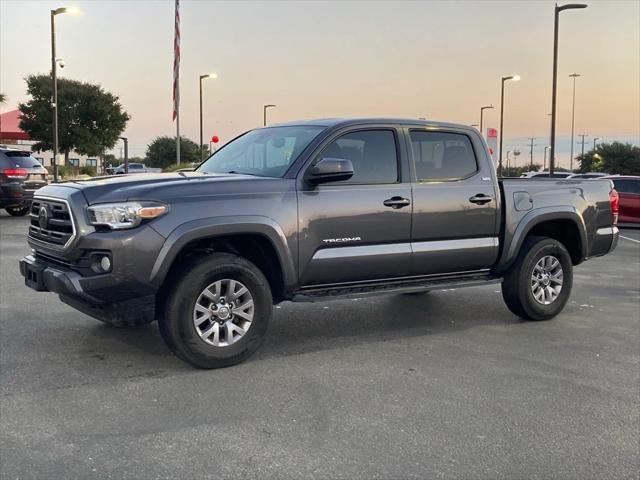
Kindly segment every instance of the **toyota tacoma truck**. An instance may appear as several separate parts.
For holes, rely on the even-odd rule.
[[[456,124],[401,119],[332,119],[289,123],[252,130],[227,143],[192,172],[126,175],[50,185],[38,190],[31,206],[28,240],[33,252],[19,262],[26,285],[38,291],[56,292],[63,302],[92,317],[115,326],[135,326],[158,320],[160,332],[170,349],[182,360],[201,368],[225,367],[243,361],[259,347],[266,333],[274,304],[284,301],[317,301],[349,296],[412,293],[501,282],[504,301],[513,314],[528,320],[548,320],[563,310],[571,292],[573,267],[592,257],[604,255],[614,249],[619,235],[616,225],[618,197],[610,180],[500,179],[485,143],[477,130]]]

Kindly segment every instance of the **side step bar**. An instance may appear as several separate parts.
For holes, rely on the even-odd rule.
[[[409,280],[381,283],[374,283],[354,285],[347,285],[339,287],[308,288],[298,291],[292,296],[291,301],[298,302],[313,302],[347,298],[361,297],[385,294],[391,294],[417,292],[428,290],[437,290],[494,284],[503,282],[501,277],[486,274],[482,275],[467,276],[413,279]]]

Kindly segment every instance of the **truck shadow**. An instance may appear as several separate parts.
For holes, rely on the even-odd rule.
[[[286,356],[291,356],[358,345],[372,344],[419,336],[434,336],[486,326],[521,324],[521,320],[510,313],[504,306],[501,296],[492,289],[467,289],[462,296],[455,292],[433,292],[422,295],[396,295],[306,304],[286,302],[274,308],[274,316],[263,345],[250,361]],[[118,346],[117,350],[128,357],[135,357],[135,363],[171,369],[180,363],[164,344],[155,324],[127,329],[116,329],[106,326],[99,326],[94,329],[91,336],[85,339],[84,345],[88,354],[96,356],[105,351],[105,343]],[[111,351],[107,355],[112,358],[115,352]]]
[[[467,289],[462,296],[452,292],[432,292],[422,295],[393,295],[384,297],[334,301],[312,304],[285,303],[276,311],[264,344],[256,354],[256,358],[275,356],[297,355],[317,351],[383,342],[410,337],[447,334],[483,326],[521,324],[521,320],[510,313],[503,304],[502,297],[493,290],[474,291]]]

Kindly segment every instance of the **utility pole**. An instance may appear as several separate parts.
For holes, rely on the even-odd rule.
[[[590,135],[586,134],[579,134],[578,136],[582,137],[582,141],[580,142],[582,146],[581,155],[584,159],[584,147],[586,142],[585,141],[585,137]]]
[[[533,150],[535,137],[529,137],[530,143],[530,166],[531,170],[533,166]]]

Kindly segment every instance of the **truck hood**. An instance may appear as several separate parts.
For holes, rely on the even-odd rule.
[[[277,179],[236,174],[209,174],[197,172],[182,172],[180,173],[162,173],[134,174],[92,178],[88,180],[62,182],[60,186],[81,190],[85,197],[88,204],[125,201],[130,200],[159,200],[170,201],[171,198],[224,193],[241,193],[247,190],[247,183],[251,184],[255,190],[255,182],[265,181],[270,182],[282,179]]]

